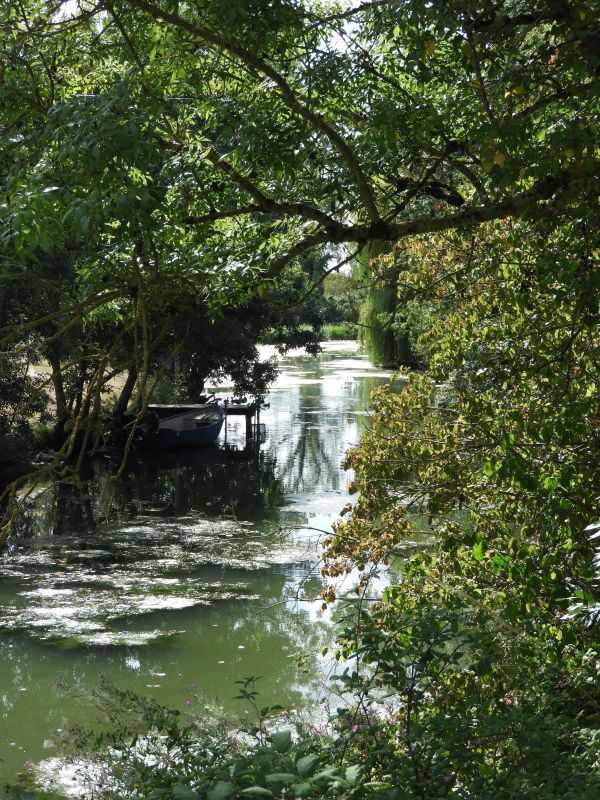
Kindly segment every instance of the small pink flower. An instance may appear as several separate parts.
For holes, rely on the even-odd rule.
[[[184,702],[186,706],[191,706],[193,702],[192,699],[188,698],[186,698]]]

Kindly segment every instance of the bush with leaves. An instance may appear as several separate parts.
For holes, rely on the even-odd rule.
[[[199,695],[195,696],[196,704],[188,697],[189,713],[185,716],[154,701],[117,688],[109,680],[103,680],[95,692],[95,699],[102,712],[101,730],[72,729],[67,738],[68,747],[85,774],[92,775],[94,796],[115,800],[125,797],[173,800],[227,800],[236,798],[331,797],[364,797],[369,788],[365,771],[351,760],[352,750],[346,755],[338,749],[332,736],[285,716],[282,706],[260,707],[257,678],[251,677],[240,681],[238,699],[247,704],[250,712],[238,723]]]
[[[428,373],[411,376],[400,394],[383,387],[374,397],[374,413],[360,446],[347,453],[347,466],[355,469],[356,504],[328,542],[329,575],[334,579],[355,564],[386,563],[403,553],[400,579],[346,637],[346,652],[368,665],[367,685],[350,680],[349,687],[373,700],[373,685],[379,685],[399,722],[386,733],[379,769],[388,771],[394,763],[410,777],[406,797],[435,798],[448,795],[483,798],[592,798],[599,792],[600,692],[600,650],[596,623],[600,586],[595,535],[600,481],[599,452],[600,338],[598,238],[592,206],[583,201],[563,217],[489,227],[478,232],[416,240],[398,255],[411,258],[412,270],[402,275],[402,293],[417,299],[422,292],[436,308],[421,343],[431,356]],[[428,520],[429,549],[405,552],[423,519]]]

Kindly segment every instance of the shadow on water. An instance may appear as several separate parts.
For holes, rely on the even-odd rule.
[[[328,529],[345,502],[349,477],[339,466],[346,448],[358,440],[371,388],[388,380],[351,351],[331,347],[318,358],[293,356],[282,361],[282,371],[262,418],[268,428],[266,445],[246,447],[241,422],[229,422],[228,445],[197,450],[134,454],[120,479],[114,479],[114,463],[94,461],[80,484],[48,484],[29,508],[20,530],[0,557],[0,776],[7,780],[28,760],[54,755],[58,732],[71,722],[91,724],[95,715],[84,695],[106,673],[119,685],[181,708],[190,682],[231,707],[235,679],[261,674],[261,700],[295,705],[320,694],[319,651],[331,639],[331,628],[315,600],[321,587],[315,534],[310,528]],[[298,653],[314,664],[313,674],[305,675],[295,662]],[[58,692],[57,683],[71,686],[66,695]]]
[[[88,462],[81,483],[57,482],[46,486],[34,506],[24,516],[15,535],[20,541],[36,536],[43,528],[57,536],[75,531],[95,531],[101,526],[116,520],[134,519],[142,513],[168,517],[210,509],[212,515],[229,513],[245,520],[263,520],[276,517],[278,508],[284,503],[283,481],[277,476],[276,459],[260,450],[254,443],[242,448],[213,445],[195,449],[176,451],[143,451],[132,455],[122,476],[115,479],[116,465],[109,462]]]

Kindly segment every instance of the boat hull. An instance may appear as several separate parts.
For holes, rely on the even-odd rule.
[[[188,448],[198,447],[214,443],[220,434],[225,418],[225,412],[219,405],[208,406],[187,406],[179,413],[171,413],[165,418],[159,418],[155,411],[160,407],[149,407],[149,415],[156,415],[147,426],[141,444],[144,448],[157,449]]]
[[[150,435],[144,442],[146,447],[163,448],[195,447],[214,443],[220,434],[223,424],[223,419],[215,423],[196,430],[180,431],[161,427],[158,432]]]

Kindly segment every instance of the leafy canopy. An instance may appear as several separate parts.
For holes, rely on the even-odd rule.
[[[598,170],[594,134],[598,64],[598,16],[590,2],[487,5],[458,0],[442,4],[393,0],[358,5],[289,2],[177,3],[43,3],[33,0],[17,4],[4,2],[1,40],[4,68],[2,115],[5,133],[3,245],[18,258],[71,241],[87,240],[88,290],[136,284],[141,278],[154,303],[185,277],[188,291],[202,291],[215,303],[277,275],[284,264],[306,250],[333,242],[358,247],[373,239],[395,240],[413,233],[442,230],[526,213],[543,214],[547,204],[594,180]]]

